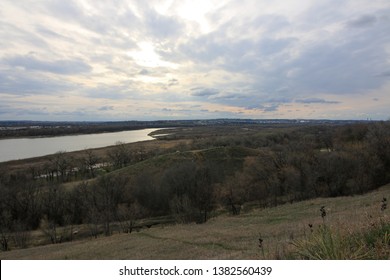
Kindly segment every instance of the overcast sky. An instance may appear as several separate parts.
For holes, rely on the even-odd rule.
[[[18,119],[41,120],[132,120],[230,118],[390,119],[390,0],[237,0],[157,1],[95,0],[0,0],[0,120]]]

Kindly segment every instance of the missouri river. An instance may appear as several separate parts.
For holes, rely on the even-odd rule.
[[[99,148],[114,145],[118,142],[129,143],[155,139],[147,134],[159,129],[141,129],[143,130],[121,131],[123,132],[106,133],[79,135],[52,137],[27,138],[5,139],[0,141],[0,162],[2,162],[19,159],[23,159],[53,154],[59,151],[63,151],[68,152],[81,150],[89,148]]]

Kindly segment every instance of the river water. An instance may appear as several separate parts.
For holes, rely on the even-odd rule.
[[[117,142],[130,143],[155,139],[147,134],[159,129],[141,129],[143,130],[121,131],[123,132],[106,133],[79,135],[52,137],[27,138],[5,139],[0,141],[0,162],[3,162],[12,160],[23,159],[53,154],[60,151],[69,152],[87,149],[88,148],[97,148],[115,145]]]

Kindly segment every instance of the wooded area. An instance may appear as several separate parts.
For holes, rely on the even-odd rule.
[[[112,234],[112,223],[118,224],[123,232],[133,232],[136,219],[167,216],[179,223],[204,223],[212,216],[227,210],[233,215],[239,215],[244,205],[254,205],[258,207],[271,207],[286,203],[291,203],[315,197],[332,197],[365,193],[390,182],[390,123],[384,122],[340,125],[264,127],[253,125],[242,127],[212,127],[182,128],[167,136],[164,141],[178,143],[170,148],[147,149],[140,143],[137,148],[121,143],[107,150],[105,154],[90,150],[80,152],[76,158],[62,151],[27,169],[11,169],[7,163],[0,164],[0,225],[2,250],[9,250],[11,246],[22,248],[28,246],[31,238],[29,230],[41,229],[52,243],[71,241],[75,236],[75,225],[88,225],[90,236],[96,238],[101,234],[108,235]]]

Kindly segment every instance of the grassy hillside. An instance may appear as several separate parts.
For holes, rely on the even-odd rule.
[[[350,259],[357,258],[390,259],[390,225],[389,209],[381,210],[383,197],[390,198],[390,184],[369,193],[350,197],[320,198],[263,209],[248,205],[244,205],[241,215],[233,216],[226,214],[215,217],[203,224],[160,225],[128,234],[116,234],[112,236],[18,250],[0,253],[0,259],[256,259],[325,258]],[[323,205],[327,215],[322,219],[320,209]],[[316,256],[309,253],[314,248],[320,254]]]
[[[187,151],[182,152],[178,151],[171,153],[156,156],[133,165],[111,172],[108,176],[121,177],[127,177],[127,179],[136,176],[145,171],[155,174],[161,173],[175,164],[182,164],[186,162],[193,162],[198,165],[201,165],[207,162],[224,168],[225,172],[232,173],[241,167],[246,157],[255,156],[259,154],[259,150],[242,147],[218,147],[206,149]]]

